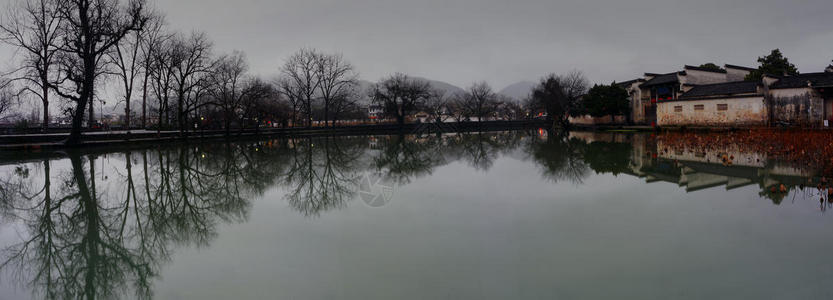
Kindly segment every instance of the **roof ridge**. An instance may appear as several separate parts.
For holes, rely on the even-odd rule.
[[[755,81],[748,81],[742,80],[740,81],[734,81],[728,82],[716,83],[704,84],[692,85],[693,87],[706,86],[724,85],[727,84],[747,83],[761,84]]]
[[[754,68],[753,68],[736,65],[729,64],[725,64],[724,67],[725,68],[729,68],[743,70],[749,71],[758,70]]]

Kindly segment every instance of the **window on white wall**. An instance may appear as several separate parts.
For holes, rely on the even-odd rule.
[[[728,104],[717,104],[717,110],[720,111],[727,111],[728,109]]]

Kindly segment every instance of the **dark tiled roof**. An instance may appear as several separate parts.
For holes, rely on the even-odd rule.
[[[687,70],[694,70],[707,72],[722,73],[727,73],[727,71],[722,69],[718,70],[711,69],[693,66],[687,65],[684,68]]]
[[[695,86],[690,90],[684,94],[683,94],[681,98],[693,98],[713,96],[724,95],[733,95],[744,94],[757,93],[758,83],[749,81],[739,81],[737,82],[733,82]]]
[[[734,69],[748,71],[753,71],[757,69],[753,68],[752,68],[740,66],[728,64],[727,63],[724,67],[727,69]]]
[[[621,82],[615,84],[621,87],[628,87],[634,83],[639,82],[644,80],[642,79],[636,79],[632,80]]]
[[[822,72],[820,73],[808,73],[790,76],[775,76],[780,79],[777,82],[770,86],[770,88],[775,89],[797,88],[808,87],[808,82],[815,87],[826,87],[833,86],[833,73]]]
[[[666,74],[658,75],[645,83],[641,86],[646,87],[660,85],[665,84],[678,83],[678,73],[676,72],[674,73],[670,73]]]

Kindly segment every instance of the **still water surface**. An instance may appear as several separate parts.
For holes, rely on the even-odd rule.
[[[0,162],[0,246],[3,263],[0,299],[85,298],[224,299],[622,299],[701,299],[705,298],[830,299],[833,295],[833,211],[828,212],[826,181],[812,167],[771,160],[764,154],[728,144],[707,150],[671,149],[651,135],[574,133],[568,136],[540,131],[507,132],[411,136],[326,137],[139,147],[103,151],[6,155]]]

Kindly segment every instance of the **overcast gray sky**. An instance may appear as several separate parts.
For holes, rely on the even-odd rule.
[[[375,80],[391,72],[404,72],[464,86],[474,81],[485,80],[497,88],[522,80],[536,80],[548,72],[560,73],[575,69],[583,70],[594,83],[631,79],[645,72],[668,72],[681,69],[683,65],[711,62],[753,66],[757,57],[779,47],[804,73],[822,70],[833,57],[833,0],[790,1],[778,0],[641,0],[625,1],[603,0],[425,0],[419,1],[383,0],[155,0],[158,8],[166,12],[171,26],[184,30],[203,30],[210,34],[220,51],[243,50],[248,54],[254,72],[265,75],[273,74],[284,58],[301,47],[313,47],[321,50],[342,52],[360,71],[364,79]]]
[[[626,1],[604,0],[416,0],[148,0],[165,13],[172,28],[185,31],[200,30],[207,32],[215,42],[218,51],[242,50],[247,53],[254,73],[266,76],[275,74],[283,59],[301,47],[312,47],[329,52],[340,52],[357,67],[364,79],[374,81],[392,72],[403,72],[464,86],[483,79],[498,89],[517,81],[535,80],[548,73],[561,73],[574,69],[583,70],[592,81],[604,83],[632,79],[645,72],[668,72],[681,69],[683,65],[709,62],[754,66],[756,58],[775,48],[780,48],[804,72],[821,71],[833,57],[833,0],[685,0],[638,0]]]

